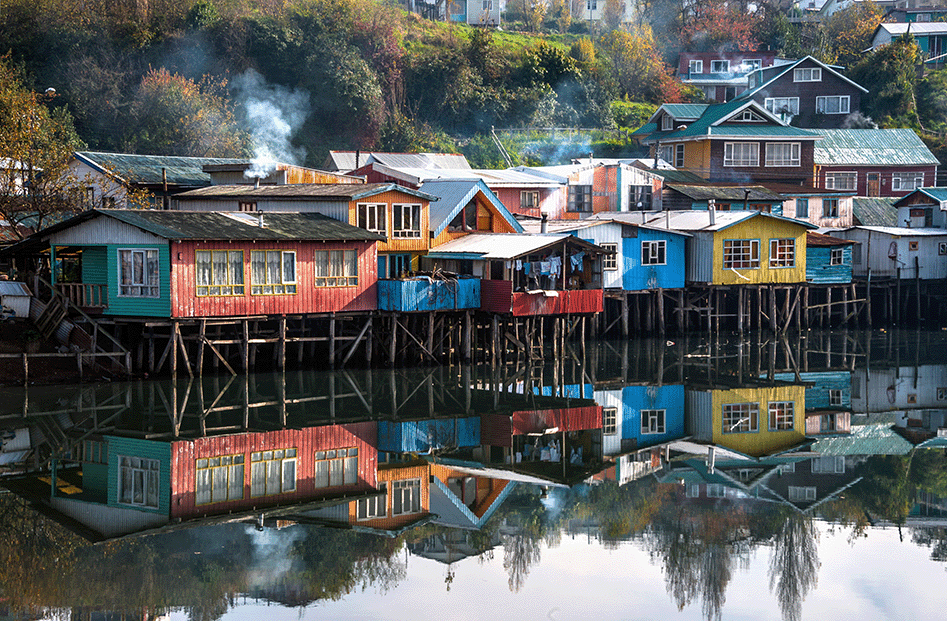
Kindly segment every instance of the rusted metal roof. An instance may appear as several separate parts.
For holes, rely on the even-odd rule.
[[[251,185],[218,185],[201,188],[182,193],[175,196],[177,200],[198,199],[211,199],[232,200],[236,199],[303,200],[317,201],[322,200],[335,201],[339,199],[356,200],[373,196],[385,192],[396,191],[429,201],[438,200],[435,196],[393,183],[353,184],[332,184],[304,184],[262,185],[258,187]]]
[[[223,165],[250,164],[250,159],[228,158],[188,157],[145,155],[82,151],[74,154],[76,159],[104,174],[115,176],[125,183],[143,185],[161,185],[167,175],[167,184],[180,187],[202,187],[211,184],[210,175],[202,169],[206,165]]]
[[[807,247],[828,247],[852,245],[854,242],[851,240],[842,239],[811,231],[807,231],[807,236],[806,241]]]

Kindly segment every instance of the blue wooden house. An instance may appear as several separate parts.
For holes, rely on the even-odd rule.
[[[806,281],[815,284],[843,284],[852,282],[853,254],[853,248],[856,242],[809,231],[806,235]]]
[[[603,408],[602,444],[604,457],[613,457],[643,448],[658,446],[685,437],[685,391],[683,385],[633,385],[614,390],[595,391],[595,399]]]
[[[378,422],[378,451],[386,453],[430,453],[437,450],[447,450],[477,447],[481,444],[481,420],[479,415],[467,417],[453,418],[433,418],[421,420],[399,421],[384,420]]]

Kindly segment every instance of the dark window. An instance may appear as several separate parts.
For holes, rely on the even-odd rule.
[[[588,185],[569,185],[568,208],[569,212],[592,212],[592,186]]]

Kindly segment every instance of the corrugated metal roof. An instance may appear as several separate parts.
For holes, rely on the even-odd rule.
[[[434,258],[444,255],[459,255],[464,254],[475,255],[479,258],[489,260],[508,260],[532,253],[565,241],[590,248],[598,247],[569,234],[494,234],[476,233],[450,241],[433,249],[427,256]]]
[[[423,183],[420,190],[439,199],[430,205],[430,228],[434,233],[434,237],[440,234],[471,199],[481,192],[485,198],[510,225],[517,232],[523,232],[523,227],[482,180],[436,180]]]
[[[806,243],[807,247],[828,247],[852,245],[854,241],[842,239],[811,231],[807,231],[807,236]]]
[[[708,128],[707,134],[711,136],[744,137],[757,136],[769,138],[778,138],[809,139],[818,140],[818,137],[814,135],[812,130],[803,129],[791,126],[765,126],[743,125],[721,125]]]
[[[610,223],[622,226],[630,226],[650,230],[655,230],[677,236],[691,237],[690,234],[631,221],[632,220],[620,218],[621,212],[601,212],[582,220],[547,220],[547,229],[548,233],[574,232]],[[525,231],[531,234],[537,234],[541,232],[542,224],[541,220],[526,220],[522,224]]]
[[[813,451],[824,455],[845,456],[868,455],[905,455],[913,449],[913,445],[894,431],[891,423],[886,422],[861,425],[851,425],[852,433],[847,436],[835,436],[818,439],[812,447]]]
[[[489,169],[454,170],[393,167],[384,166],[375,169],[379,172],[393,176],[412,183],[420,184],[436,180],[482,180],[490,187],[549,187],[553,188],[561,186],[565,183],[522,170],[510,169],[501,170]]]
[[[0,281],[0,296],[31,296],[31,292],[24,283],[12,281]]]
[[[464,155],[460,154],[426,153],[395,153],[373,152],[339,151],[330,151],[328,160],[328,164],[336,170],[345,171],[350,171],[373,162],[377,162],[386,165],[425,168],[442,168],[469,169],[470,165]],[[358,163],[355,159],[358,152]]]
[[[180,200],[197,199],[212,199],[231,200],[235,199],[308,200],[336,200],[340,198],[351,200],[357,200],[390,191],[399,191],[425,200],[434,201],[437,197],[394,183],[375,183],[373,184],[304,184],[262,185],[258,187],[251,185],[215,185],[193,190],[176,195],[175,198]]]
[[[713,199],[727,201],[742,201],[747,200],[782,201],[783,197],[776,193],[772,192],[761,186],[723,186],[701,185],[667,184],[664,187],[678,192],[694,200],[706,200]],[[750,194],[745,194],[746,190]]]
[[[939,237],[943,236],[947,237],[947,230],[943,229],[929,228],[914,228],[883,226],[858,226],[843,230],[852,230],[852,228],[862,229],[898,237]]]
[[[892,199],[876,197],[853,197],[853,214],[856,220],[863,225],[870,226],[887,226],[896,222],[897,218],[897,208],[893,206]]]
[[[234,212],[230,213],[151,210],[93,210],[76,217],[86,219],[98,216],[111,217],[166,239],[247,240],[333,240],[356,241],[385,241],[382,236],[317,213],[281,212],[254,213]],[[59,228],[67,228],[68,221]],[[264,226],[260,226],[261,218]]]
[[[689,231],[720,231],[751,218],[758,217],[778,220],[811,229],[815,229],[815,226],[803,221],[755,211],[716,211],[714,217],[714,224],[710,224],[710,212],[702,210],[686,210],[682,211],[652,212],[647,216],[647,223],[658,228],[664,228],[667,221],[667,228]]]
[[[75,153],[76,158],[86,163],[101,172],[114,174],[127,183],[146,185],[159,185],[163,183],[163,170],[167,175],[167,181],[171,186],[200,187],[211,184],[210,175],[201,170],[204,165],[249,164],[251,160],[236,158],[211,158],[141,155],[84,151]]]
[[[665,183],[672,183],[695,184],[705,183],[707,181],[695,173],[683,170],[657,170],[653,172],[664,179]]]
[[[940,203],[941,209],[947,209],[947,187],[927,187],[916,189],[895,201],[894,202],[895,207],[907,205],[907,201],[917,194],[923,195],[931,199],[935,202]]]
[[[811,130],[822,136],[822,140],[816,143],[814,151],[814,164],[820,165],[896,166],[901,165],[940,165],[937,159],[912,129],[833,129]]]
[[[780,121],[756,102],[751,99],[735,99],[727,103],[707,105],[702,115],[685,127],[667,132],[658,132],[654,135],[644,138],[645,142],[652,142],[656,140],[667,141],[696,137],[763,136],[768,138],[783,137],[798,139],[819,138],[813,132],[790,126]],[[728,119],[746,108],[750,108],[761,117],[770,121],[772,125],[748,124],[722,124]]]
[[[660,107],[677,120],[698,119],[707,109],[711,104],[680,103],[682,104],[664,104]]]
[[[886,31],[895,37],[905,34],[910,27],[912,34],[947,34],[947,23],[941,22],[915,22],[903,23],[885,23],[879,24],[878,29]]]

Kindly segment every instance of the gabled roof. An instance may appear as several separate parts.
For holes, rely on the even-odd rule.
[[[517,232],[523,232],[523,228],[513,215],[498,199],[482,180],[435,180],[426,182],[421,187],[421,191],[438,198],[437,202],[432,204],[430,210],[430,226],[435,239],[474,197],[480,194],[488,201],[502,218]]]
[[[437,247],[428,253],[428,258],[463,258],[481,260],[511,260],[539,251],[566,241],[589,250],[602,251],[599,247],[569,234],[505,234],[474,233],[451,241]]]
[[[666,132],[657,132],[644,138],[643,142],[672,141],[686,139],[724,137],[754,137],[806,139],[818,140],[819,136],[810,131],[790,126],[767,110],[752,99],[735,99],[727,103],[707,105],[700,117],[684,127]],[[729,120],[746,109],[751,109],[754,113],[772,123],[767,125],[755,123],[724,124]],[[665,109],[666,104],[661,106],[655,115]]]
[[[375,152],[339,151],[330,151],[328,163],[337,170],[349,171],[374,162],[395,167],[453,169],[471,169],[465,155],[459,154],[431,153],[397,153]]]
[[[545,187],[554,188],[563,186],[564,182],[556,181],[525,171],[513,169],[469,169],[465,170],[455,169],[431,169],[392,167],[376,163],[374,170],[379,173],[410,183],[419,185],[433,180],[482,180],[490,187]]]
[[[897,221],[897,208],[893,206],[892,199],[879,197],[853,197],[853,216],[860,224],[870,226],[886,226],[891,225]]]
[[[834,237],[812,231],[806,231],[807,239],[806,241],[807,247],[831,247],[852,245],[856,243],[852,240],[848,240]]]
[[[678,121],[692,121],[700,118],[711,104],[686,103],[680,104],[668,103],[661,106],[649,117],[649,122],[655,122],[659,118],[662,111]]]
[[[869,93],[867,89],[856,83],[843,75],[833,67],[822,62],[811,56],[805,56],[805,57],[789,64],[778,66],[780,70],[770,78],[759,85],[740,94],[737,99],[746,99],[751,98],[757,93],[762,90],[806,61],[810,61],[842,80],[850,84],[865,93]],[[756,71],[761,73],[764,69],[760,69]],[[773,69],[773,66],[766,69]]]
[[[279,240],[385,241],[383,236],[318,213],[282,212],[198,212],[155,210],[96,209],[84,212],[68,220],[48,228],[33,235],[30,240],[47,237],[52,234],[98,217],[112,218],[162,238],[170,240],[188,239],[203,240]]]
[[[687,233],[640,223],[621,218],[621,212],[602,212],[581,220],[547,220],[547,232],[552,233],[566,233],[577,234],[581,231],[595,227],[610,224],[652,230],[677,236],[692,237]],[[535,234],[540,233],[542,228],[542,221],[535,219],[523,221],[523,227],[528,233]]]
[[[163,173],[167,175],[168,185],[188,187],[202,187],[211,184],[210,175],[202,169],[206,165],[233,165],[250,163],[250,159],[161,156],[82,151],[74,153],[75,158],[101,173],[112,176],[127,184],[150,185],[161,185],[164,181]]]
[[[898,129],[817,129],[812,131],[822,136],[822,140],[816,143],[814,151],[814,164],[819,165],[897,166],[902,165],[939,165],[940,163],[924,143],[912,129],[900,128]]]
[[[783,202],[783,195],[772,192],[761,186],[728,186],[706,185],[665,184],[665,188],[676,191],[694,200],[700,201],[712,199],[724,201],[741,202],[745,200]]]
[[[391,191],[401,192],[425,200],[431,201],[438,200],[434,196],[394,183],[375,183],[373,184],[304,184],[262,185],[258,187],[247,184],[209,186],[182,193],[175,196],[178,200],[199,199],[228,200],[240,199],[263,200],[304,200],[319,201],[358,200]]]
[[[939,205],[941,209],[947,210],[947,187],[929,187],[925,188],[918,188],[893,203],[895,207],[899,207],[905,204],[908,199],[916,194],[921,194],[931,199]]]
[[[714,224],[710,222],[711,216],[709,212],[704,210],[686,210],[682,211],[651,212],[647,217],[647,223],[656,226],[666,225],[668,228],[686,231],[694,231],[715,232],[724,230],[730,227],[755,217],[779,220],[809,229],[816,229],[816,226],[807,222],[757,211],[716,211],[713,216]]]

